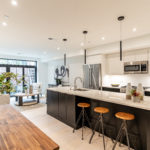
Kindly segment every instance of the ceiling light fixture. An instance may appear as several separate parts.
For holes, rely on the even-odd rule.
[[[120,23],[120,61],[122,61],[122,21],[126,18],[124,16],[120,16],[119,15],[118,20]]]
[[[48,40],[53,40],[53,38],[48,38]]]
[[[64,46],[66,50],[66,52],[64,54],[64,66],[66,66],[66,55],[67,49],[66,45],[67,39],[65,38],[61,40],[64,42]]]
[[[2,22],[2,25],[6,27],[8,24],[6,22]]]
[[[18,4],[16,0],[11,0],[11,4],[14,6],[17,6]]]
[[[105,37],[101,37],[101,40],[105,40]]]
[[[86,49],[87,37],[86,38],[88,31],[83,31],[84,39],[84,48],[85,46],[84,51],[84,64],[86,64]]]
[[[135,32],[138,30],[135,28],[133,28],[132,31]]]

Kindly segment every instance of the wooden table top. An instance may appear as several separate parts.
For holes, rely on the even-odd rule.
[[[28,94],[24,93],[17,93],[13,95],[16,96],[21,97],[28,96],[32,96],[39,95],[39,93],[31,93],[33,94],[26,93]]]
[[[20,113],[18,112],[13,108],[9,105],[1,105],[0,108],[0,150],[58,150],[59,148],[59,146],[32,123],[28,120]]]

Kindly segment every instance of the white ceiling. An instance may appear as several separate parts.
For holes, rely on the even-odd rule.
[[[5,54],[42,58],[43,59],[50,59],[50,58],[62,56],[64,52],[64,45],[62,41],[63,38],[67,38],[68,42],[66,43],[67,49],[67,53],[71,54],[72,53],[80,52],[81,48],[80,44],[83,40],[82,30],[88,30],[89,32],[87,38],[89,42],[86,46],[89,48],[114,42],[119,40],[119,27],[120,25],[117,20],[117,16],[124,15],[126,18],[123,24],[123,38],[125,39],[142,36],[143,35],[150,34],[150,0],[18,0],[18,6],[11,6],[11,0],[0,0],[0,23],[4,21],[8,23],[7,27],[0,26],[0,53]],[[137,27],[137,32],[132,32],[132,28]],[[48,38],[49,37],[55,38],[53,41],[49,41]],[[102,41],[101,37],[105,36],[106,40]],[[4,18],[4,15],[8,15],[9,19]],[[57,47],[61,48],[58,52]]]

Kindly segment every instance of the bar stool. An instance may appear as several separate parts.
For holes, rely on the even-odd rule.
[[[127,126],[127,121],[130,121],[135,119],[135,116],[132,114],[123,112],[119,112],[115,114],[116,118],[118,118],[122,120],[123,122],[122,123],[119,131],[115,142],[112,150],[114,150],[119,140],[121,140],[125,132],[125,134],[127,139],[128,149],[129,150],[130,150],[130,146],[128,133]]]
[[[77,106],[82,108],[82,109],[79,116],[77,120],[76,126],[73,130],[73,134],[75,131],[75,129],[78,125],[81,118],[82,118],[82,141],[83,139],[83,130],[85,123],[85,119],[86,119],[91,129],[91,125],[87,114],[85,110],[85,108],[91,107],[90,106],[90,104],[88,103],[78,103]]]
[[[92,140],[95,133],[96,128],[98,124],[100,124],[102,129],[103,142],[104,150],[105,150],[105,144],[104,131],[104,127],[103,123],[104,125],[103,120],[103,114],[105,114],[109,112],[109,109],[104,107],[95,107],[94,110],[94,112],[99,113],[99,117],[95,125],[92,136],[91,137],[89,142],[90,144]],[[100,131],[100,127],[99,125],[99,129]]]

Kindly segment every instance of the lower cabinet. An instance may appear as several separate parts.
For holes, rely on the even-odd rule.
[[[47,113],[56,118],[67,124],[72,127],[75,127],[76,117],[75,101],[75,97],[74,95],[70,95],[62,93],[52,91],[48,90],[47,93]]]
[[[56,118],[58,118],[58,96],[59,98],[58,92],[50,91],[48,89],[47,94],[47,113]]]

